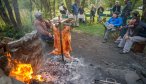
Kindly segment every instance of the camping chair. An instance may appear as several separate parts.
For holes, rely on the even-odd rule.
[[[118,38],[120,30],[119,32],[119,28],[121,27],[117,27],[115,28],[116,30],[110,32],[110,38],[113,38],[111,39],[116,40]],[[105,27],[104,33],[104,37],[107,29],[107,28],[103,23],[104,29]]]
[[[97,24],[100,23],[102,24],[106,22],[106,18],[105,18],[101,19],[101,20],[97,22]]]
[[[102,15],[101,20],[97,21],[97,24],[99,23],[103,23],[102,24],[106,22],[106,17],[102,18],[104,16],[106,16],[106,14],[102,14],[101,17]],[[99,16],[97,16],[97,20],[98,20]]]

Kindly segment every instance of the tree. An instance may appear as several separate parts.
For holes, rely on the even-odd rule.
[[[145,23],[146,21],[146,0],[143,0],[143,8],[142,19]]]
[[[8,0],[3,0],[4,3],[7,9],[9,16],[10,19],[12,24],[13,24],[14,28],[18,29],[17,28],[17,25],[13,14],[12,9]]]
[[[56,5],[56,0],[54,0],[53,5],[53,12],[55,14],[53,14],[55,18],[56,14],[56,7],[55,9]]]
[[[49,17],[51,20],[53,16],[52,15],[52,9],[51,4],[51,0],[48,0],[47,4],[46,4],[49,10],[47,12],[49,13]]]
[[[72,0],[65,0],[68,11],[71,12],[71,10]]]
[[[11,25],[11,22],[6,12],[5,8],[4,8],[1,0],[0,1],[0,15],[2,19],[5,23],[5,24],[10,25]]]
[[[17,23],[17,27],[19,27],[19,29],[22,25],[20,15],[19,11],[18,4],[17,0],[13,0],[13,3],[14,11]]]
[[[133,5],[132,3],[132,8],[133,10],[135,6],[138,1],[139,0],[134,0]]]
[[[79,7],[80,5],[80,0],[75,0],[75,2],[76,2]]]
[[[82,0],[81,5],[83,8],[84,10],[85,5],[85,1],[87,0]]]

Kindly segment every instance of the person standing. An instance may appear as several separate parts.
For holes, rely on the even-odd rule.
[[[72,10],[75,21],[75,26],[79,26],[78,16],[79,10],[77,3],[75,2],[72,6]]]
[[[61,4],[61,6],[59,8],[61,14],[64,15],[66,14],[67,10],[67,8],[63,5],[65,4]]]
[[[120,6],[119,1],[116,1],[114,6],[113,6],[112,10],[113,14],[114,12],[118,12],[121,13],[121,4]]]
[[[100,5],[97,10],[98,18],[97,20],[99,20],[96,22],[101,21],[101,16],[103,15],[104,9],[101,5]]]
[[[90,12],[90,19],[93,23],[94,22],[95,12],[96,14],[96,9],[94,5],[92,5]]]
[[[79,8],[79,18],[80,22],[81,22],[85,23],[84,10],[82,6]]]
[[[123,26],[125,26],[127,22],[128,17],[129,17],[132,10],[132,4],[130,0],[123,0],[125,1],[125,5],[122,11],[121,16],[123,20]]]

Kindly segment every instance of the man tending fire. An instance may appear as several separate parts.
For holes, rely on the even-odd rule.
[[[53,35],[52,37],[51,32],[49,32],[51,25],[50,25],[48,21],[47,23],[47,21],[43,19],[42,14],[40,12],[36,12],[35,17],[36,18],[34,22],[34,25],[36,29],[38,34],[42,41],[47,41],[45,40],[50,41],[54,40],[53,39]]]

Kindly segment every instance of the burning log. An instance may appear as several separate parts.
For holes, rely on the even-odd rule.
[[[6,49],[6,44],[0,43],[0,49],[2,49],[2,52],[1,50],[0,54],[4,54],[2,53],[6,52],[7,48]]]
[[[23,84],[23,83],[12,78],[8,77],[9,73],[9,70],[7,66],[9,61],[8,62],[8,58],[5,56],[0,55],[0,84]]]
[[[0,69],[5,73],[3,74],[9,75],[9,72],[7,68],[6,70],[6,68],[8,64],[8,60],[6,56],[0,55]]]
[[[7,47],[7,45],[10,41],[14,40],[12,38],[4,37],[0,43],[0,49],[3,51],[0,51],[0,54],[4,55],[5,52],[9,51]]]

